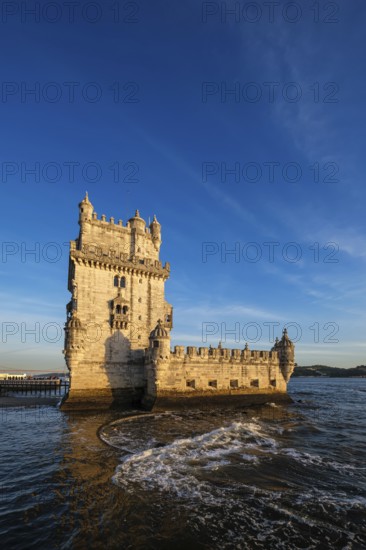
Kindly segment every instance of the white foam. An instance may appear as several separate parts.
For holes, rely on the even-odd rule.
[[[132,491],[135,484],[147,488],[153,488],[178,494],[182,496],[207,498],[209,491],[210,484],[200,479],[203,472],[208,470],[215,471],[230,464],[230,455],[242,458],[242,464],[259,462],[258,456],[254,456],[247,451],[253,448],[257,450],[276,447],[276,441],[264,434],[260,425],[255,422],[244,423],[240,422],[235,422],[230,425],[190,438],[177,439],[164,447],[150,448],[125,458],[117,470],[113,480],[118,484],[123,485],[125,489]]]

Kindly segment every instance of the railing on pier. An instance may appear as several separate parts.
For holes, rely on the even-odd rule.
[[[69,389],[69,382],[58,379],[54,380],[41,379],[33,380],[26,380],[0,380],[0,394],[4,394],[8,392],[13,392],[33,395],[31,394],[56,395],[63,395],[67,393]]]

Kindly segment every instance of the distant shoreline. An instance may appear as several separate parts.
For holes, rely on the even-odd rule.
[[[344,375],[333,375],[313,374],[298,374],[296,375],[292,375],[291,378],[340,378],[338,379],[345,378],[366,378],[366,375],[352,375],[348,376]]]
[[[356,367],[346,368],[333,367],[325,365],[312,365],[310,366],[295,366],[294,373],[293,371],[292,377],[316,377],[339,378],[366,378],[366,365],[361,365]]]

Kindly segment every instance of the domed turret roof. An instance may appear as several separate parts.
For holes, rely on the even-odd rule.
[[[88,205],[92,206],[88,196],[88,192],[86,192],[86,194],[83,200],[79,203],[79,207],[83,205]]]
[[[74,311],[72,315],[67,324],[69,329],[73,329],[80,330],[82,329],[82,325],[79,318],[78,317],[76,311]]]
[[[284,348],[291,347],[295,346],[288,336],[288,333],[286,328],[284,328],[283,333],[281,340],[279,340],[277,336],[274,345],[271,350],[272,351],[278,351]]]
[[[135,213],[135,215],[128,220],[129,222],[133,221],[131,222],[137,221],[141,223],[146,224],[145,220],[140,216],[140,214],[139,210],[136,210]]]
[[[285,347],[289,346],[293,346],[293,343],[288,336],[288,333],[286,328],[284,328],[282,337],[279,343],[280,345]]]
[[[150,339],[166,338],[170,338],[168,332],[164,327],[163,323],[161,319],[159,319],[157,324],[155,328],[150,334]]]

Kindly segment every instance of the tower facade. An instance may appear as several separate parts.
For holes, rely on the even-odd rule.
[[[155,218],[148,228],[138,212],[124,224],[120,219],[117,224],[112,217],[108,222],[103,214],[99,220],[87,195],[79,205],[79,236],[70,245],[68,288],[71,293],[71,299],[67,306],[67,322],[65,328],[65,359],[70,372],[70,393],[63,407],[72,406],[73,402],[78,402],[86,409],[111,404],[132,403],[140,399],[146,383],[144,367],[145,349],[149,347],[149,336],[160,318],[167,329],[172,328],[172,307],[165,301],[164,286],[170,271],[169,264],[162,265],[159,259],[161,240],[161,226]]]

